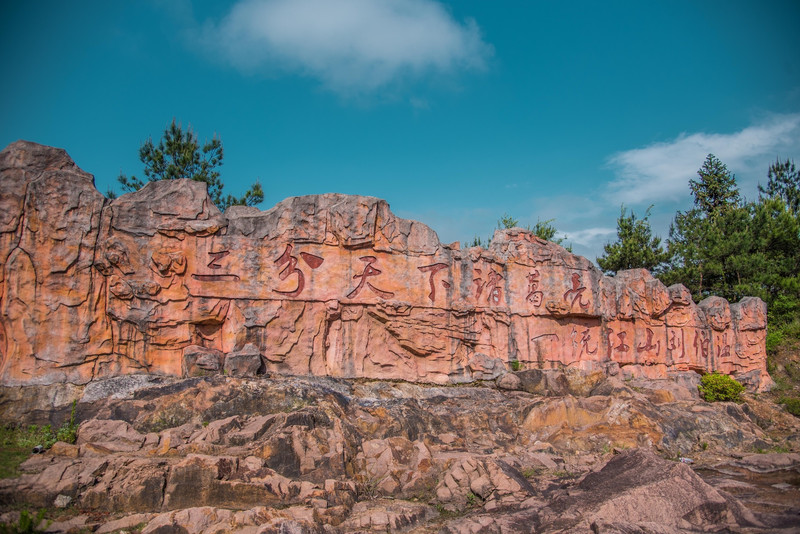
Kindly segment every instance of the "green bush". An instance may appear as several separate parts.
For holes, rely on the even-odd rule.
[[[740,398],[740,394],[744,391],[745,387],[730,376],[721,374],[715,372],[706,374],[701,378],[701,383],[698,388],[702,397],[708,402],[727,401],[739,402]]]
[[[778,402],[785,405],[788,412],[796,417],[800,417],[800,398],[794,397],[781,397]]]

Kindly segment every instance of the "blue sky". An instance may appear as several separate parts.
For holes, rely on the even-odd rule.
[[[589,2],[382,0],[243,0],[230,2],[173,0],[129,2],[21,2],[4,4],[0,27],[4,79],[0,86],[0,146],[22,139],[65,148],[82,168],[93,174],[101,192],[115,186],[119,172],[142,176],[137,147],[151,135],[156,140],[173,118],[197,132],[201,140],[219,134],[226,150],[222,173],[227,192],[240,194],[257,178],[266,189],[262,210],[289,196],[330,192],[370,195],[386,199],[396,214],[427,223],[445,243],[489,236],[505,212],[527,224],[551,218],[579,253],[593,259],[614,236],[621,202],[641,215],[651,203],[653,229],[664,238],[675,210],[691,206],[687,183],[711,151],[736,174],[743,194],[751,199],[775,157],[800,159],[800,1]]]

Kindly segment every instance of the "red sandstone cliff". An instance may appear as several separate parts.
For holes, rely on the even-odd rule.
[[[683,285],[666,287],[644,270],[625,271],[607,278],[589,261],[520,229],[497,231],[489,250],[441,244],[435,232],[421,223],[396,218],[382,199],[334,194],[290,198],[263,212],[255,208],[233,207],[223,214],[210,202],[203,183],[182,180],[149,183],[143,190],[110,201],[95,189],[92,176],[79,169],[64,151],[20,140],[0,152],[0,383],[7,385],[63,382],[84,383],[96,378],[140,372],[175,375],[220,372],[246,374],[262,372],[398,379],[422,382],[448,383],[495,378],[514,360],[529,368],[574,367],[661,378],[674,371],[722,371],[761,387],[770,381],[765,369],[766,305],[758,298],[746,298],[734,305],[714,296],[695,306]]]

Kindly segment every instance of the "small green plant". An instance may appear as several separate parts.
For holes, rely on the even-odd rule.
[[[709,444],[706,442],[702,442],[701,444],[701,448],[704,452],[705,451],[709,448]]]
[[[42,525],[46,511],[45,509],[42,509],[35,515],[25,510],[20,511],[20,517],[17,523],[13,524],[0,525],[0,534],[17,534],[44,533],[50,525],[51,521],[46,521],[43,529],[38,528]]]
[[[515,372],[520,371],[522,367],[522,363],[517,360],[511,360],[510,363],[511,370]]]
[[[533,468],[528,468],[524,469],[521,471],[522,475],[526,478],[531,478],[536,476],[540,474],[542,470],[541,468],[531,467]]]
[[[467,505],[470,507],[474,507],[476,506],[478,501],[478,497],[473,492],[469,492],[466,496],[467,500]]]
[[[73,401],[69,420],[65,421],[55,434],[56,441],[61,441],[66,443],[73,444],[77,441],[77,434],[78,426],[75,421],[75,417],[77,404],[77,399]]]
[[[701,379],[701,383],[698,387],[700,394],[707,402],[730,401],[739,402],[741,393],[744,391],[745,387],[730,376],[714,372],[703,375]]]
[[[784,397],[779,398],[778,403],[785,405],[787,411],[796,417],[800,417],[800,398],[794,397]]]
[[[445,520],[454,518],[459,516],[461,514],[458,512],[453,510],[447,509],[444,505],[440,503],[436,503],[435,507],[440,517],[440,519]]]

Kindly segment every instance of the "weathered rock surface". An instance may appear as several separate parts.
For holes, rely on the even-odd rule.
[[[139,373],[185,376],[227,372],[244,376],[265,373],[394,379],[445,384],[497,378],[515,361],[527,369],[573,368],[621,374],[625,378],[666,378],[670,372],[719,370],[763,388],[770,381],[765,371],[766,309],[761,300],[749,297],[734,305],[713,296],[696,306],[683,286],[665,287],[644,270],[625,271],[612,278],[605,277],[588,261],[520,229],[497,231],[489,250],[441,244],[434,231],[421,223],[395,218],[384,200],[335,194],[290,198],[266,211],[244,207],[231,207],[224,215],[210,202],[203,183],[188,181],[153,182],[137,192],[109,201],[95,189],[92,176],[79,169],[64,151],[20,141],[0,152],[0,383],[7,385],[85,383],[95,379]],[[520,386],[528,392],[539,387],[530,376]]]
[[[59,444],[43,454],[32,455],[22,466],[19,478],[0,480],[0,513],[12,507],[48,507],[68,501],[73,512],[56,523],[66,532],[73,525],[106,532],[140,525],[148,533],[282,532],[331,533],[370,532],[751,532],[797,532],[800,518],[800,456],[795,452],[756,454],[752,451],[791,447],[792,440],[777,441],[776,425],[800,436],[800,421],[785,413],[786,421],[764,411],[752,396],[744,404],[704,402],[698,399],[679,400],[678,381],[621,381],[614,376],[595,383],[595,374],[547,371],[548,380],[558,391],[501,390],[488,383],[448,387],[396,382],[336,379],[328,377],[249,377],[212,376],[144,381],[135,376],[106,379],[85,385],[77,409],[78,445]],[[72,406],[66,398],[46,420],[35,397],[48,388],[28,385],[12,398],[31,397],[31,410],[14,412],[16,420],[59,425]],[[695,459],[691,467],[673,460],[681,455]]]

